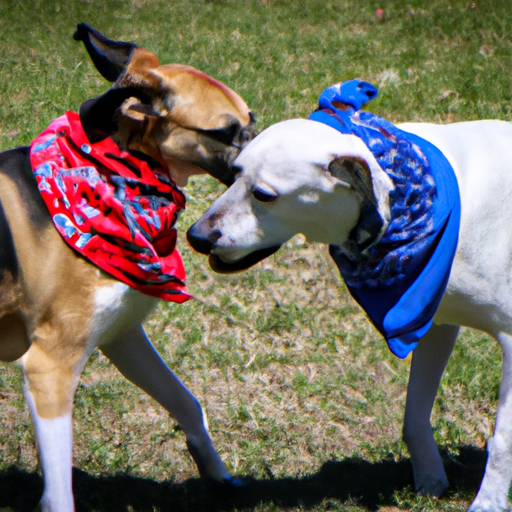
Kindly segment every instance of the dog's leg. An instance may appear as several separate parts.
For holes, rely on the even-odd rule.
[[[230,476],[214,448],[207,430],[207,422],[200,404],[169,368],[156,351],[147,337],[142,326],[138,325],[112,342],[100,347],[104,353],[121,372],[125,377],[146,392],[164,407],[179,424],[185,433],[189,450],[195,461],[202,476],[208,477],[218,481],[225,481],[236,483]]]
[[[73,397],[85,359],[80,357],[70,358],[53,358],[37,345],[33,345],[20,361],[25,379],[25,396],[30,409],[38,445],[38,453],[44,481],[44,490],[40,505],[43,512],[70,512],[74,510],[74,503],[72,489],[72,413]]]
[[[512,337],[504,333],[500,333],[496,336],[502,348],[503,359],[502,373],[496,423],[494,435],[488,443],[488,459],[483,480],[476,498],[470,508],[468,512],[498,512],[509,511],[508,493],[512,477]]]
[[[403,436],[410,453],[413,470],[416,491],[421,494],[438,496],[448,487],[448,481],[443,466],[433,435],[430,422],[430,415],[439,384],[449,358],[453,349],[459,328],[458,326],[444,325],[439,326],[433,325],[427,333],[421,340],[413,355],[406,403]]]
[[[56,418],[48,419],[40,417],[37,412],[37,407],[28,386],[25,385],[24,389],[27,402],[30,410],[37,439],[39,460],[44,480],[44,490],[40,505],[42,512],[67,512],[75,510],[74,505],[72,486],[72,417],[71,413],[65,413]]]

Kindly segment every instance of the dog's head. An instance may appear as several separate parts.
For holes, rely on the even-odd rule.
[[[160,65],[156,55],[131,43],[110,40],[84,23],[78,25],[74,38],[83,42],[94,64],[103,77],[113,83],[112,87],[99,97],[87,101],[81,106],[80,115],[84,129],[92,143],[114,135],[122,147],[141,152],[153,158],[169,169],[172,178],[180,186],[185,185],[189,176],[206,172],[229,186],[233,180],[232,163],[243,145],[255,136],[253,115],[243,100],[232,90],[220,82],[189,66],[178,64]]]
[[[394,185],[364,143],[354,135],[347,135],[321,123],[307,120],[290,120],[271,126],[250,142],[235,161],[234,165],[238,172],[235,182],[188,231],[188,239],[193,248],[199,252],[210,255],[210,265],[216,272],[229,273],[246,269],[274,252],[295,234],[302,233],[311,241],[340,245],[348,252],[363,251],[375,243],[386,229],[389,219],[389,194]]]

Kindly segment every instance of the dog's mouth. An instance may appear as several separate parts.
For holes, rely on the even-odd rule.
[[[282,246],[278,245],[264,249],[257,250],[238,260],[233,262],[227,262],[223,260],[217,255],[213,253],[209,253],[209,264],[212,270],[221,274],[227,274],[241,272],[253,266],[274,253]]]

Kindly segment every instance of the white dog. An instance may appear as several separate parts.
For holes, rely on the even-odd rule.
[[[416,488],[421,494],[440,495],[449,484],[431,431],[430,414],[439,383],[454,345],[460,326],[467,326],[485,331],[497,339],[503,349],[503,372],[495,432],[489,444],[489,457],[481,487],[469,510],[473,512],[493,512],[509,510],[508,493],[512,475],[512,263],[512,124],[500,121],[478,121],[442,125],[410,123],[399,125],[400,129],[422,137],[439,148],[453,168],[459,186],[461,206],[459,239],[448,282],[430,328],[421,338],[412,360],[403,432],[411,457]],[[265,130],[245,148],[234,163],[241,169],[235,182],[189,231],[188,238],[195,250],[210,255],[210,266],[219,273],[242,270],[266,257],[297,233],[303,233],[309,240],[347,248],[369,196],[384,223],[373,235],[372,243],[382,237],[389,222],[389,205],[393,184],[362,140],[351,134],[344,134],[320,122],[299,119],[281,122]],[[366,186],[357,185],[353,172],[368,176],[370,180]]]

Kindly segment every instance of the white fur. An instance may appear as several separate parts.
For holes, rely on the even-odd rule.
[[[35,407],[30,390],[25,385],[24,392],[31,414],[39,446],[39,457],[44,479],[44,492],[40,504],[42,511],[61,512],[69,512],[74,510],[74,505],[72,489],[72,423],[71,413],[52,419],[44,419],[39,416]]]
[[[103,352],[125,377],[147,393],[164,407],[179,424],[185,434],[189,447],[202,473],[218,481],[229,479],[230,476],[214,448],[208,433],[207,421],[200,404],[165,363],[151,343],[140,323],[155,306],[158,299],[142,294],[119,282],[114,282],[112,286],[99,289],[96,294],[96,306],[93,323],[94,327],[92,344],[98,344]]]
[[[164,407],[179,424],[185,434],[189,448],[202,474],[218,481],[229,479],[230,476],[214,448],[208,433],[206,418],[198,401],[173,373],[156,351],[145,334],[141,323],[155,305],[158,299],[142,294],[119,282],[112,280],[112,284],[98,289],[96,293],[91,335],[86,349],[74,370],[77,383],[87,359],[97,345],[124,376],[147,393]],[[25,384],[25,395],[30,407],[39,446],[39,452],[44,479],[44,493],[40,505],[43,512],[69,512],[74,510],[71,476],[72,460],[72,422],[71,413],[52,419],[43,419],[38,414],[28,386]],[[24,367],[23,356],[19,362]]]
[[[95,293],[95,306],[92,321],[92,331],[89,343],[92,347],[101,346],[108,342],[117,334],[128,327],[140,324],[157,304],[159,299],[141,293],[118,281],[112,280],[112,284],[97,289]]]
[[[459,243],[447,289],[434,320],[435,324],[420,342],[413,356],[404,423],[404,436],[410,451],[417,491],[438,496],[448,484],[430,427],[431,409],[440,380],[453,347],[459,326],[464,325],[485,331],[497,339],[503,350],[503,372],[495,432],[491,443],[485,475],[476,498],[470,508],[470,512],[493,512],[509,510],[508,493],[512,475],[512,133],[512,124],[499,121],[480,121],[445,125],[423,124],[405,124],[400,127],[434,143],[448,158],[457,176],[461,195],[462,213]],[[343,243],[357,221],[361,199],[351,188],[338,186],[325,170],[335,157],[356,155],[370,167],[378,204],[383,207],[388,189],[382,170],[377,169],[367,148],[355,143],[353,138],[315,121],[293,120],[279,123],[266,130],[244,149],[235,163],[242,170],[235,184],[224,193],[192,229],[196,236],[206,236],[215,229],[215,242],[211,252],[223,261],[232,263],[255,251],[284,243],[299,231],[312,241],[336,244]],[[256,183],[263,183],[280,195],[277,200],[267,203],[259,201],[251,194]],[[312,199],[306,203],[302,199],[305,190]]]

